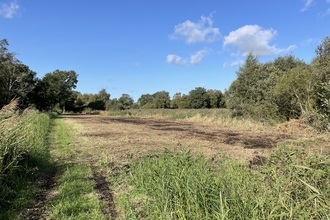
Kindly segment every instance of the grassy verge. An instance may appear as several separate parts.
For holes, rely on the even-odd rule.
[[[55,138],[54,136],[55,143],[53,147],[52,154],[55,160],[58,160],[59,172],[62,174],[58,177],[57,186],[54,192],[55,196],[51,200],[49,206],[50,206],[49,219],[106,219],[102,212],[102,204],[98,199],[94,189],[95,183],[93,179],[92,171],[88,162],[78,161],[78,156],[77,152],[79,148],[74,139],[73,131],[73,127],[59,119],[55,119]]]
[[[250,167],[240,162],[224,158],[215,163],[206,160],[201,156],[195,156],[187,152],[172,152],[166,151],[162,154],[146,157],[132,163],[130,175],[119,181],[125,184],[119,187],[125,190],[117,197],[125,219],[330,219],[330,160],[329,156],[318,154],[307,156],[302,147],[288,146],[282,146],[272,155],[268,159],[265,165]]]
[[[46,114],[39,114],[33,111],[28,111],[21,114],[13,113],[12,114],[0,112],[0,205],[0,219],[12,218],[20,210],[33,201],[33,194],[38,190],[33,183],[36,179],[50,167],[50,157],[48,145],[48,139],[50,128],[50,116]]]

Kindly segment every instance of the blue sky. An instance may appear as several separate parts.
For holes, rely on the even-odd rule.
[[[260,63],[288,54],[292,54],[308,63],[315,57],[315,49],[326,36],[330,36],[330,0],[274,0],[270,1],[260,0],[239,1],[199,0],[134,0],[48,0],[0,0],[0,39],[6,38],[9,42],[9,50],[17,53],[17,58],[36,72],[38,77],[55,70],[75,70],[79,76],[76,90],[82,93],[96,93],[104,88],[111,94],[111,98],[118,98],[124,93],[132,96],[135,101],[143,94],[165,90],[170,92],[171,98],[177,91],[186,94],[197,86],[224,91],[236,77],[236,72],[245,59],[247,53],[251,51],[260,56]]]

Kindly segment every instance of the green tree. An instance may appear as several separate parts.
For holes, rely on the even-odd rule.
[[[23,64],[15,58],[15,54],[8,51],[8,40],[4,39],[0,41],[0,106],[9,103],[12,99],[19,98],[20,100],[21,107],[25,108],[30,102],[31,93],[35,86],[36,80],[36,73],[30,70],[29,67]]]
[[[154,105],[153,104],[155,97],[153,95],[149,94],[142,94],[140,98],[138,100],[138,104],[140,107],[141,108],[150,108]]]
[[[118,100],[119,109],[122,110],[126,110],[131,108],[134,102],[133,98],[130,95],[126,94],[122,94],[122,95]]]
[[[315,86],[314,90],[316,95],[316,110],[319,115],[318,117],[321,125],[319,129],[326,130],[330,130],[330,101],[330,38],[328,35],[319,46],[315,50],[317,56],[312,64],[316,77],[317,75],[318,82]]]
[[[225,107],[224,98],[224,97],[221,91],[219,90],[208,90],[207,93],[209,97],[210,101],[210,108],[223,108]]]
[[[180,99],[180,102],[178,104],[178,108],[181,109],[190,109],[191,107],[191,101],[189,95],[183,94]]]
[[[196,109],[205,108],[209,108],[210,106],[210,98],[208,94],[208,93],[205,88],[201,87],[198,87],[193,90],[192,89],[189,93],[190,105],[190,107]]]
[[[72,96],[73,90],[75,88],[78,81],[77,78],[78,76],[75,71],[71,70],[72,71],[65,71],[55,70],[54,72],[48,73],[40,80],[37,81],[35,92],[35,102],[38,108],[44,110],[49,110],[53,111],[55,105],[58,104],[62,107],[64,113],[65,111],[65,106]]]
[[[156,92],[153,96],[155,97],[154,102],[154,107],[157,108],[164,108],[162,109],[170,108],[171,106],[170,104],[171,102],[169,94],[169,92],[163,91],[158,91],[160,92]]]
[[[180,103],[181,99],[181,93],[179,92],[177,93],[175,93],[171,101],[171,107],[172,109],[176,109],[179,108]]]
[[[293,118],[298,118],[304,113],[312,111],[315,105],[315,100],[314,93],[313,89],[316,82],[316,79],[309,67],[301,65],[289,70],[285,75],[278,80],[276,85],[273,91],[274,102],[276,103],[280,115],[284,116],[288,119]]]

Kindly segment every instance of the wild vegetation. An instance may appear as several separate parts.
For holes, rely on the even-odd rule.
[[[12,110],[17,108],[18,103],[14,101],[9,105],[5,106],[0,112],[0,205],[0,218],[5,220],[5,211],[22,207],[28,204],[35,189],[31,181],[37,178],[42,173],[49,169],[50,165],[50,155],[49,150],[48,137],[50,130],[50,116],[46,114],[38,114],[34,111],[28,109],[20,114]]]
[[[258,57],[251,53],[237,72],[237,78],[223,94],[220,90],[207,90],[199,86],[186,94],[177,93],[171,98],[168,91],[161,91],[151,94],[144,94],[135,102],[129,94],[124,94],[119,98],[110,99],[111,95],[103,88],[98,94],[82,94],[74,90],[78,81],[78,74],[74,71],[55,70],[38,79],[35,72],[21,62],[8,49],[6,38],[0,42],[0,219],[47,217],[51,219],[105,219],[109,218],[132,219],[330,219],[330,160],[329,137],[330,113],[330,37],[326,37],[316,49],[316,58],[309,64],[292,55],[280,56],[266,63],[260,63]],[[54,118],[54,114],[39,113],[43,111],[64,113],[68,111],[90,113],[102,110],[103,115],[66,115]],[[277,130],[274,125],[287,121],[279,125]]]

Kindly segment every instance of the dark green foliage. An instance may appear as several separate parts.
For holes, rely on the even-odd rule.
[[[15,58],[15,54],[8,51],[8,40],[4,39],[0,41],[0,107],[7,104],[14,99],[20,99],[20,108],[25,108],[32,103],[32,93],[35,86],[36,80],[36,73],[30,70],[29,67],[23,64]]]
[[[60,104],[63,109],[63,112],[65,112],[65,107],[71,99],[73,93],[73,89],[75,88],[78,81],[77,78],[78,76],[75,71],[71,70],[72,71],[64,71],[56,70],[51,73],[47,73],[43,78],[37,81],[37,83],[34,94],[34,98],[37,108],[41,110],[48,110],[53,111],[56,104]]]
[[[320,124],[326,125],[321,130],[325,128],[329,122],[329,101],[330,96],[327,91],[329,90],[326,79],[330,79],[329,74],[330,58],[330,39],[328,36],[321,45],[316,50],[318,56],[311,64],[307,64],[303,61],[291,55],[281,57],[277,57],[274,61],[265,63],[259,63],[258,58],[249,53],[244,64],[237,72],[237,78],[231,85],[225,95],[227,107],[233,110],[234,115],[246,116],[255,118],[259,120],[276,121],[288,120],[302,117],[304,121],[313,125]]]
[[[210,98],[206,89],[201,87],[198,87],[193,90],[192,89],[189,93],[190,105],[190,107],[196,109],[205,108],[209,108],[210,106]]]
[[[224,108],[225,106],[224,96],[220,90],[208,90],[207,93],[209,97],[210,103],[210,108]]]
[[[154,108],[164,108],[162,109],[170,108],[170,99],[169,92],[163,91],[158,91],[160,92],[156,92],[153,96],[155,97],[154,102]]]
[[[122,94],[122,95],[118,100],[117,106],[119,110],[126,110],[131,108],[134,102],[133,98],[130,95],[126,94]]]

